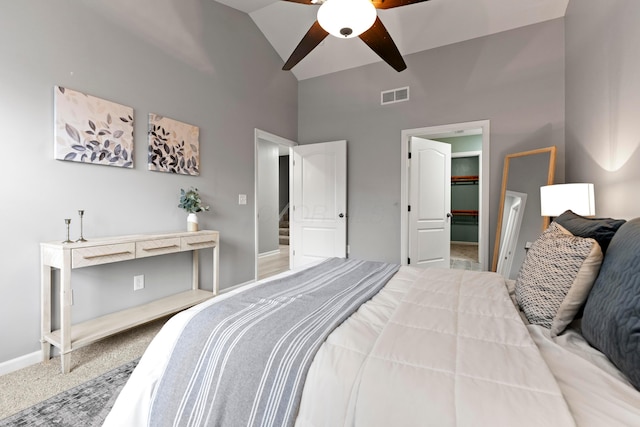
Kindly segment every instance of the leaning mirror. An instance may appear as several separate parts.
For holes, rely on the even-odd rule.
[[[498,218],[492,266],[492,271],[496,271],[506,278],[515,279],[526,254],[526,248],[527,242],[533,242],[549,224],[549,217],[540,217],[540,186],[553,184],[556,158],[556,146],[533,150],[510,154],[505,157]]]

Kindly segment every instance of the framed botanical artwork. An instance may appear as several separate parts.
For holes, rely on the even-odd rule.
[[[60,86],[54,86],[54,120],[55,124],[54,135],[54,158],[60,160],[132,168],[133,164],[133,108],[102,99]]]
[[[188,175],[199,175],[199,127],[185,123],[156,114],[150,112],[149,117],[148,139],[149,143],[148,158],[148,166],[149,170]]]

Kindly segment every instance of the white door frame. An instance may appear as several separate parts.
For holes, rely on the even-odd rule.
[[[408,210],[409,192],[409,170],[408,155],[411,137],[435,138],[437,135],[462,130],[482,129],[482,152],[480,165],[479,212],[479,244],[478,248],[479,262],[482,270],[488,270],[489,234],[489,186],[490,180],[489,176],[490,123],[489,119],[471,122],[459,123],[402,130],[401,135],[401,241],[401,264],[406,266],[409,250],[409,240],[408,236],[409,224]]]
[[[270,142],[283,146],[289,147],[289,183],[290,193],[289,198],[291,201],[291,185],[293,169],[292,164],[291,147],[298,145],[298,143],[262,130],[255,128],[254,133],[254,247],[254,280],[258,281],[258,265],[259,243],[258,202],[258,194],[259,190],[258,181],[258,160],[259,140],[262,140]],[[291,268],[292,259],[291,254],[292,246],[289,245],[290,250],[289,259],[290,261],[289,268]]]

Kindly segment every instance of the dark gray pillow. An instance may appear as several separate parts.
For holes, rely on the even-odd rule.
[[[553,220],[562,226],[575,236],[595,239],[599,244],[604,255],[605,254],[611,240],[617,231],[626,221],[622,219],[604,218],[587,218],[574,213],[570,210],[568,210]]]
[[[589,343],[604,353],[630,380],[635,387],[640,390],[640,217],[625,223],[613,237],[597,278],[587,300],[582,321],[582,333]]]

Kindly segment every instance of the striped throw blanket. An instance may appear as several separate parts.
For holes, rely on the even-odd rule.
[[[364,303],[375,295],[398,269],[399,265],[333,258],[313,267],[290,276],[255,287],[211,306],[196,315],[186,326],[176,345],[154,395],[149,419],[152,426],[293,426],[297,413],[306,374],[316,352],[328,335]]]

